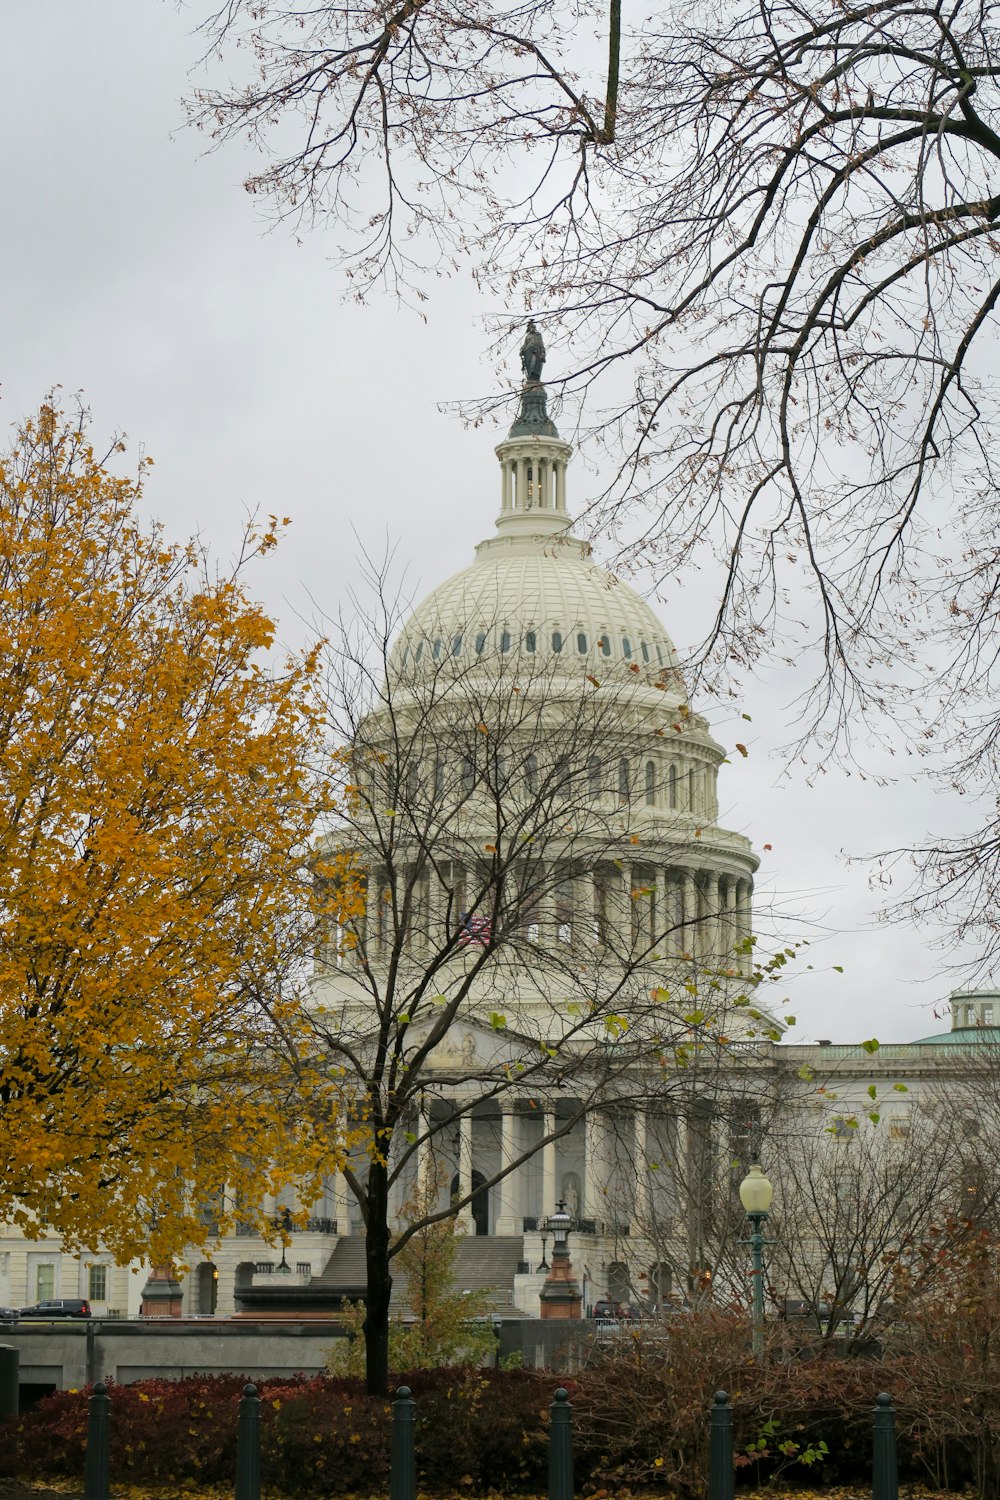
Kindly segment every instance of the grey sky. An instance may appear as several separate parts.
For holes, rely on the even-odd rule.
[[[220,555],[231,552],[248,509],[291,516],[294,525],[279,553],[256,568],[251,581],[294,643],[315,602],[334,612],[356,572],[356,536],[374,551],[395,541],[411,591],[422,593],[470,559],[473,545],[490,531],[499,501],[493,430],[467,431],[437,403],[483,394],[495,386],[481,319],[489,311],[468,280],[442,279],[421,318],[384,300],[362,308],[342,300],[345,285],[320,230],[296,244],[287,228],[269,229],[240,182],[257,160],[238,146],[207,155],[204,140],[185,127],[181,99],[200,48],[190,30],[200,12],[149,0],[38,0],[6,9],[0,67],[0,115],[6,149],[0,251],[5,303],[0,357],[0,421],[10,425],[35,407],[53,383],[84,395],[101,439],[120,429],[156,459],[147,502],[175,539],[198,529]],[[906,1039],[941,1029],[927,1007],[944,999],[953,981],[940,973],[940,939],[872,925],[875,905],[864,868],[848,868],[839,856],[917,839],[958,815],[949,802],[903,780],[884,786],[833,771],[812,788],[767,753],[788,735],[786,707],[795,686],[779,674],[748,689],[738,707],[700,702],[722,743],[747,742],[752,755],[723,770],[723,821],[765,845],[759,887],[789,912],[809,911],[823,926],[810,957],[816,971],[788,987],[800,1037]],[[695,638],[705,603],[706,579],[679,580],[657,605],[681,652]],[[570,504],[579,510],[595,478],[579,457],[571,469]],[[807,930],[789,916],[790,938]]]

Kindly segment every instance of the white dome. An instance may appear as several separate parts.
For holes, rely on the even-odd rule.
[[[635,591],[592,562],[588,545],[567,534],[500,536],[480,544],[473,564],[442,583],[417,606],[393,648],[392,659],[397,671],[455,656],[467,664],[474,655],[513,654],[551,663],[553,656],[606,671],[615,667],[659,677],[664,673],[680,688],[677,652],[653,610]]]

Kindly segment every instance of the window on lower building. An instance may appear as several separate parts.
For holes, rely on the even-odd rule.
[[[35,1288],[36,1302],[50,1299],[55,1295],[55,1265],[50,1263],[45,1263],[36,1265]]]
[[[102,1263],[89,1266],[89,1282],[88,1291],[89,1299],[93,1301],[106,1301],[108,1293],[108,1267]]]

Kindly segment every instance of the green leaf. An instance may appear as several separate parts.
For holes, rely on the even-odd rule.
[[[505,1028],[507,1023],[505,1015],[494,1011],[490,1016],[490,1023],[493,1030],[498,1031]]]
[[[877,1039],[873,1038],[860,1043],[862,1050],[868,1054],[873,1054],[879,1050],[879,1043]]]
[[[833,965],[833,971],[842,974],[844,971],[843,966],[837,965]]]
[[[872,1084],[868,1086],[867,1092],[869,1097],[874,1100],[877,1094],[877,1090],[876,1085]]]
[[[402,1026],[410,1024],[411,1018],[408,1013],[401,1013],[397,1019],[397,1024]]]
[[[881,1117],[878,1112],[873,1111],[869,1113],[868,1118],[874,1124],[879,1124]]]
[[[908,1092],[908,1086],[904,1083],[898,1082],[893,1085],[894,1091],[901,1092]]]

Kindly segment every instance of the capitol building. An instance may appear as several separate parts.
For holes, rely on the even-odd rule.
[[[953,996],[949,1032],[880,1049],[783,1042],[784,1020],[764,1003],[767,955],[754,940],[753,894],[758,858],[746,836],[720,826],[717,783],[726,753],[687,694],[671,636],[648,603],[592,560],[590,544],[572,534],[570,449],[547,412],[541,340],[529,324],[519,411],[497,448],[499,505],[494,528],[465,569],[436,587],[395,630],[372,631],[342,674],[345,816],[325,848],[351,852],[362,875],[363,909],[318,954],[312,988],[317,1026],[370,1135],[330,1177],[318,1202],[268,1201],[267,1213],[287,1231],[277,1248],[237,1222],[208,1252],[192,1249],[182,1282],[184,1314],[320,1313],[365,1290],[365,1227],[377,1187],[394,1234],[414,1215],[455,1210],[462,1233],[456,1265],[460,1286],[492,1288],[498,1309],[537,1318],[551,1244],[546,1222],[561,1201],[572,1216],[571,1254],[585,1309],[602,1299],[651,1310],[738,1291],[745,1255],[736,1183],[758,1155],[776,1183],[775,1220],[806,1233],[808,1185],[873,1149],[890,1164],[926,1154],[923,1125],[960,1094],[971,1118],[985,1058],[1000,1038],[1000,996]],[[70,1256],[53,1237],[30,1242],[9,1227],[0,1240],[0,1303],[17,1307],[51,1296],[89,1296],[96,1314],[136,1315],[149,1267],[117,1267],[101,1250]],[[774,1258],[772,1298],[790,1301],[802,1291]],[[803,1141],[819,1143],[808,1172]],[[816,1296],[831,1273],[819,1266]]]

